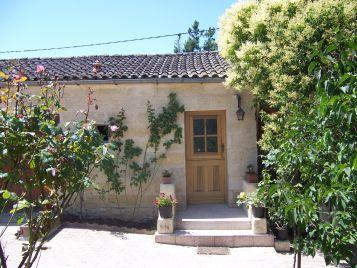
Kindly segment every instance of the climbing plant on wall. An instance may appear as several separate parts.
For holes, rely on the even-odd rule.
[[[182,128],[178,125],[177,120],[179,114],[184,112],[184,106],[178,102],[177,97],[175,93],[170,93],[168,97],[169,101],[160,112],[156,112],[152,104],[148,100],[146,108],[149,134],[144,148],[136,146],[133,139],[125,139],[124,136],[128,128],[125,122],[126,118],[124,109],[120,111],[117,116],[109,119],[110,127],[112,133],[113,143],[117,146],[116,150],[117,156],[117,163],[116,168],[129,182],[130,187],[135,188],[136,194],[135,202],[133,210],[133,217],[137,208],[141,203],[144,192],[148,190],[160,167],[162,160],[166,158],[166,153],[173,144],[180,144],[182,141]],[[111,189],[117,196],[124,190],[125,195],[127,190],[123,186],[120,179],[116,178],[110,181]]]

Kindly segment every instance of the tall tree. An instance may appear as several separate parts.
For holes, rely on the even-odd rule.
[[[199,51],[201,50],[200,43],[201,32],[199,28],[199,22],[195,20],[192,25],[193,26],[188,29],[189,38],[185,41],[184,46],[184,51],[182,52],[188,52]]]
[[[174,53],[188,52],[201,51],[214,51],[218,49],[216,42],[214,35],[215,36],[216,31],[214,27],[211,27],[207,30],[201,30],[199,27],[199,22],[195,20],[192,25],[187,32],[189,36],[187,40],[185,40],[182,47],[181,39],[181,35],[178,35],[174,45]],[[200,44],[203,39],[203,45]]]
[[[209,28],[204,34],[204,35],[207,39],[204,42],[203,46],[203,50],[208,51],[214,51],[218,49],[218,47],[216,41],[214,37],[216,32],[215,28],[211,27],[209,27]]]

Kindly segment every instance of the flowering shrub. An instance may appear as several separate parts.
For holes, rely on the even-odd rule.
[[[115,172],[113,156],[109,153],[112,145],[103,143],[101,136],[96,130],[95,122],[88,120],[89,111],[94,102],[92,90],[88,95],[88,107],[84,114],[84,118],[76,122],[65,123],[62,127],[58,125],[59,114],[65,109],[62,105],[62,100],[64,89],[57,81],[50,81],[46,69],[42,66],[37,66],[36,70],[39,80],[39,90],[37,94],[31,94],[24,82],[26,78],[20,68],[12,68],[0,72],[0,79],[5,83],[6,87],[0,89],[0,149],[1,153],[0,158],[0,188],[4,193],[17,192],[18,199],[13,204],[13,209],[10,213],[22,213],[19,223],[24,220],[29,227],[29,240],[27,249],[23,253],[23,257],[20,261],[19,267],[25,266],[29,267],[33,265],[53,225],[67,207],[71,205],[75,196],[80,192],[90,187],[95,187],[93,170],[100,168],[109,179],[117,178],[119,174]]]
[[[155,205],[158,207],[170,207],[176,205],[177,203],[176,199],[175,199],[171,196],[172,195],[168,196],[163,193],[159,193],[161,194],[155,199]]]
[[[356,223],[357,219],[356,196],[357,159],[356,154],[356,64],[356,39],[355,35],[357,7],[357,2],[350,0],[263,0],[239,3],[228,10],[221,20],[219,44],[222,55],[232,64],[228,75],[227,84],[239,90],[249,90],[254,94],[263,124],[263,134],[259,144],[265,152],[263,180],[259,187],[258,196],[264,195],[270,216],[288,224],[294,230],[294,250],[298,254],[297,263],[301,267],[301,252],[314,255],[317,250],[322,250],[328,262],[339,263],[342,259],[353,265],[353,258],[356,258]]]

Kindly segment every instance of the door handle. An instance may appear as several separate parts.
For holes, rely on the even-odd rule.
[[[221,152],[224,153],[225,147],[225,145],[223,144],[221,144]]]

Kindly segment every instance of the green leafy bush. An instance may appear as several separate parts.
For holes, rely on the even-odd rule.
[[[300,252],[315,255],[317,250],[322,250],[328,262],[339,263],[342,259],[352,264],[356,248],[356,188],[357,167],[356,136],[357,131],[356,69],[356,26],[357,2],[348,0],[287,1],[277,0],[273,1],[263,0],[238,4],[229,10],[221,21],[221,34],[219,42],[223,55],[230,63],[232,67],[228,74],[227,84],[240,90],[247,89],[253,93],[263,122],[263,135],[259,143],[264,152],[264,177],[257,194],[263,197],[272,219],[287,223],[294,231],[294,247],[299,254],[298,265],[301,265]]]

